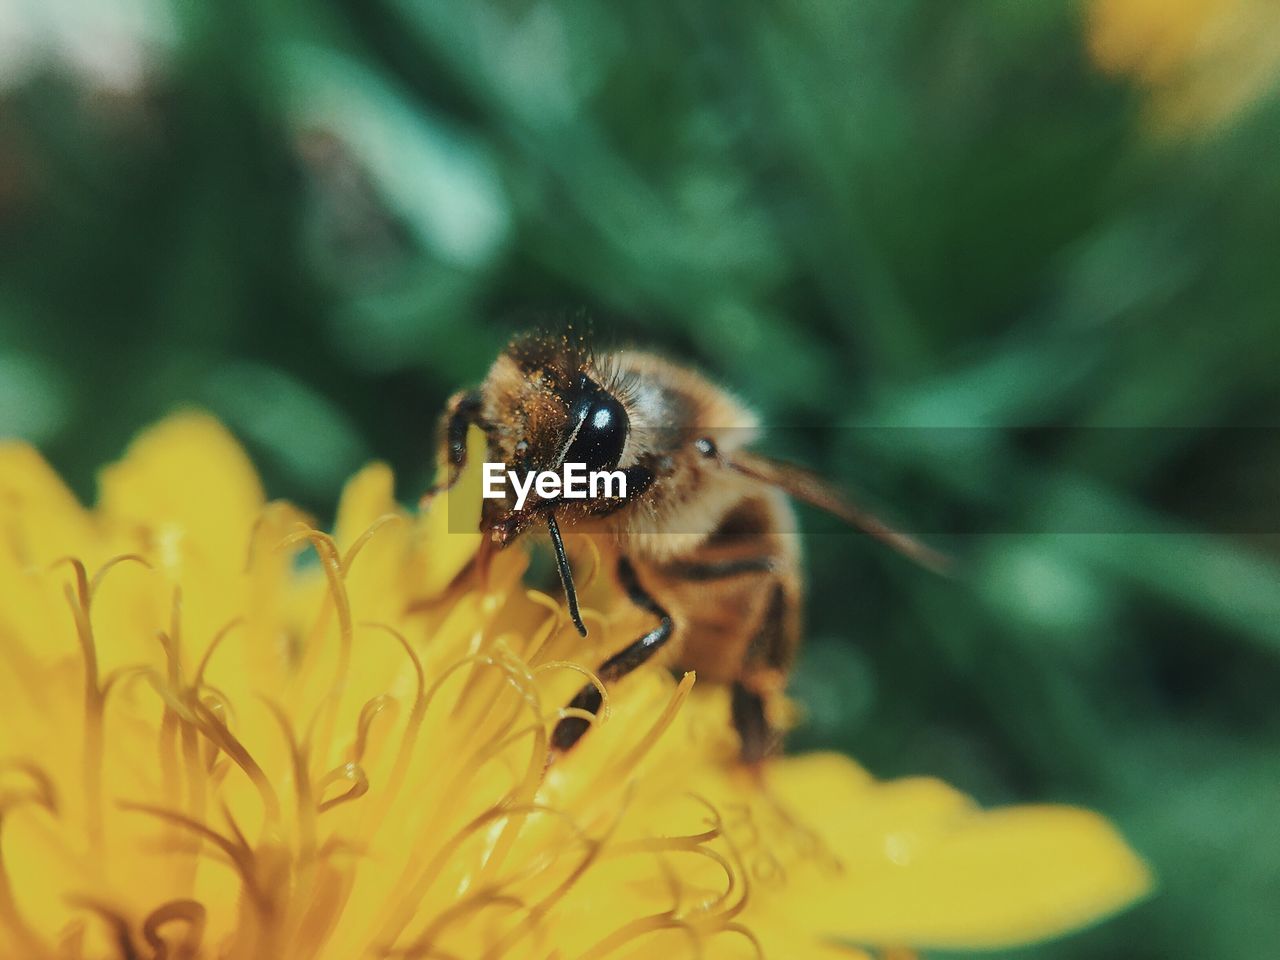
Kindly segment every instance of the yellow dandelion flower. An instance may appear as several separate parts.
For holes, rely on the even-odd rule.
[[[878,783],[844,757],[827,754],[771,761],[756,779],[737,764],[723,696],[655,669],[642,669],[611,692],[605,717],[572,753],[547,766],[548,731],[609,642],[610,615],[594,612],[590,643],[569,627],[556,599],[523,588],[524,554],[502,552],[482,583],[466,569],[478,538],[447,533],[442,505],[415,519],[396,507],[389,470],[372,465],[348,483],[333,536],[319,532],[288,504],[266,504],[254,470],[227,432],[207,417],[186,413],[156,426],[102,475],[99,506],[86,512],[32,449],[0,446],[0,957],[277,960],[381,958],[862,957],[926,946],[998,946],[1053,935],[1123,907],[1148,889],[1148,872],[1103,819],[1082,809],[1023,807],[985,812],[936,780]],[[454,495],[479,500],[472,477]]]
[[[1132,76],[1151,91],[1153,118],[1157,128],[1168,134],[1214,128],[1275,87],[1280,74],[1280,6],[1272,0],[1091,0],[1088,9],[1088,44],[1094,63],[1107,72]]]

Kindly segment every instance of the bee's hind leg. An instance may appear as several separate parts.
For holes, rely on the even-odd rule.
[[[744,763],[750,766],[757,765],[776,748],[779,737],[767,720],[764,698],[739,681],[734,681],[731,690],[731,713],[733,725],[739,735],[741,743],[740,757]]]
[[[602,683],[611,683],[625,676],[649,660],[671,637],[673,627],[670,615],[650,597],[639,583],[631,563],[624,557],[618,561],[618,576],[630,599],[638,606],[660,618],[658,626],[605,661],[596,673]],[[563,752],[572,748],[591,726],[591,722],[582,716],[569,716],[561,718],[552,732],[551,745],[554,751]],[[583,687],[568,705],[570,709],[582,710],[597,715],[602,703],[601,693],[596,685],[589,683]]]
[[[749,645],[739,678],[733,683],[731,691],[731,715],[733,726],[740,736],[742,761],[749,766],[757,766],[781,747],[782,734],[768,720],[768,701],[771,696],[780,695],[794,645],[788,641],[788,596],[781,584],[775,583],[768,605]]]

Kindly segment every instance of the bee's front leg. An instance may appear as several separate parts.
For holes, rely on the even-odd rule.
[[[434,496],[453,487],[466,463],[468,430],[471,425],[482,425],[481,416],[482,399],[478,390],[459,391],[450,398],[440,420],[438,431],[439,454],[438,459],[439,470],[442,474],[422,498],[424,503]]]
[[[605,661],[596,672],[602,683],[611,683],[625,676],[646,662],[671,638],[673,627],[671,616],[640,586],[633,567],[625,556],[618,561],[618,576],[630,599],[638,606],[660,618],[658,626]],[[553,730],[551,744],[553,751],[564,752],[574,746],[592,724],[585,717],[571,716],[562,718]],[[596,716],[602,703],[601,692],[594,683],[583,687],[568,705],[570,709],[583,710]]]

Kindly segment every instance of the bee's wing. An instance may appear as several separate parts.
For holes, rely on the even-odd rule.
[[[929,547],[910,535],[894,529],[874,515],[859,507],[813,472],[794,465],[778,461],[747,451],[736,451],[726,463],[734,470],[780,489],[796,499],[828,512],[885,544],[924,567],[943,574],[948,573],[952,565],[952,558]]]

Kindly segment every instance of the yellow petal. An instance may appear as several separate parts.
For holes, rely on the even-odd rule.
[[[87,552],[93,532],[89,517],[56,473],[34,449],[23,443],[0,443],[0,516],[9,535],[9,546],[15,554],[14,560],[24,565],[42,566],[62,556]]]
[[[155,547],[165,567],[178,567],[184,556],[198,556],[217,566],[238,571],[245,566],[250,530],[263,505],[263,492],[256,472],[237,442],[217,421],[200,413],[183,413],[169,417],[134,440],[122,461],[103,470],[100,479],[100,510],[108,522],[129,530],[148,547]]]
[[[814,926],[848,942],[951,948],[996,948],[1037,941],[1101,919],[1148,893],[1152,880],[1146,867],[1105,819],[1088,811],[1068,807],[1030,806],[983,811],[955,790],[937,781],[922,778],[876,785],[848,760],[834,754],[779,762],[769,780],[783,797],[808,800],[798,807],[812,823],[844,866],[839,879],[793,888],[792,904]]]
[[[1091,812],[1075,808],[1042,806],[975,813],[914,865],[909,863],[895,880],[864,891],[856,910],[849,912],[843,933],[869,931],[877,941],[903,942],[918,946],[993,948],[1041,940],[1096,921],[1130,904],[1149,891],[1151,879],[1147,869],[1105,819]]]
[[[334,538],[349,569],[346,578],[346,588],[352,604],[362,610],[367,618],[381,621],[398,614],[404,602],[406,578],[414,575],[410,562],[410,529],[407,519],[395,500],[393,475],[389,467],[381,462],[367,466],[348,481],[341,497]]]
[[[394,479],[390,468],[385,463],[370,463],[347,481],[341,496],[335,524],[335,539],[344,553],[380,518],[398,512],[398,506],[394,498]]]

